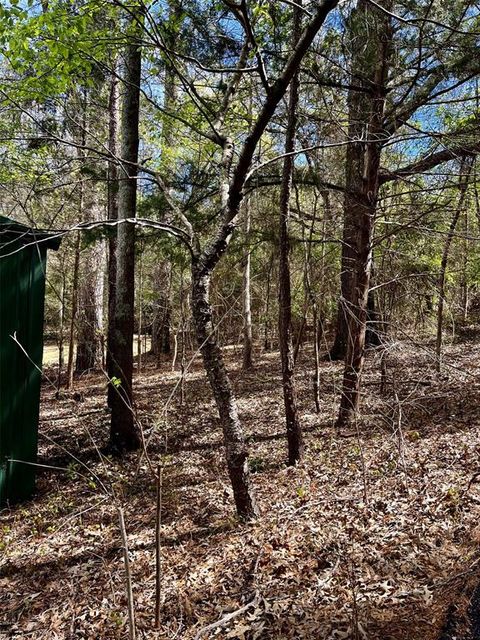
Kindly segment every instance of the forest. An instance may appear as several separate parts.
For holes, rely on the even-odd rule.
[[[0,19],[0,639],[245,640],[480,640],[480,109],[480,2],[469,0],[1,0]]]

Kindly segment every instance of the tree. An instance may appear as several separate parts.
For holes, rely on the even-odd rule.
[[[384,137],[383,124],[386,90],[391,53],[392,31],[390,17],[374,7],[366,0],[361,0],[350,18],[351,75],[362,82],[362,90],[350,90],[348,102],[349,110],[349,142],[346,157],[344,224],[342,248],[342,311],[347,331],[344,375],[338,425],[346,424],[354,415],[357,409],[360,378],[363,365],[368,295],[372,262],[372,241],[379,186],[380,154]]]
[[[253,368],[253,337],[252,320],[251,297],[251,250],[249,245],[250,241],[251,218],[250,203],[248,197],[244,202],[244,229],[246,246],[243,257],[243,281],[242,285],[243,309],[243,350],[242,365],[244,370],[249,370]]]
[[[438,278],[438,301],[437,316],[436,339],[436,367],[437,371],[441,371],[442,355],[443,321],[443,312],[445,296],[445,282],[449,253],[456,227],[462,211],[468,186],[469,178],[472,166],[472,158],[469,158],[467,162],[462,161],[460,165],[460,175],[458,187],[459,193],[458,201],[451,220],[443,248],[440,268],[440,272]]]
[[[288,449],[288,464],[293,465],[300,461],[303,455],[303,436],[296,401],[296,393],[294,379],[294,353],[292,335],[290,257],[289,227],[290,209],[290,196],[293,172],[295,140],[297,119],[296,112],[298,104],[299,82],[299,70],[294,73],[290,86],[288,104],[286,138],[285,143],[285,155],[280,196],[279,243],[279,340],[282,369],[282,375]],[[294,10],[294,16],[292,34],[292,47],[296,46],[301,30],[301,9],[298,5]]]
[[[241,79],[243,69],[253,36],[246,4],[231,6],[247,34],[247,42],[243,47],[238,66],[227,86],[223,90],[223,100],[213,123],[213,134],[208,135],[222,150],[219,164],[220,220],[216,231],[203,249],[191,223],[176,206],[177,218],[186,230],[181,235],[188,244],[192,255],[192,309],[197,339],[207,374],[216,402],[223,430],[228,470],[233,489],[237,511],[242,518],[253,518],[258,512],[250,481],[247,450],[234,396],[222,352],[213,329],[213,316],[210,301],[211,276],[230,243],[240,211],[245,186],[257,146],[270,121],[317,33],[328,15],[338,3],[334,0],[325,0],[317,5],[309,22],[298,39],[297,45],[293,50],[273,83],[268,83],[259,51],[254,49],[259,63],[258,68],[266,93],[257,115],[240,149],[235,164],[233,139],[224,128],[228,107]],[[164,184],[164,195],[168,195]]]
[[[118,140],[119,118],[119,79],[117,71],[117,60],[115,59],[111,76],[108,103],[108,149],[111,156],[108,163],[107,176],[108,180],[107,187],[107,215],[109,220],[118,221],[118,177],[119,173],[116,159],[120,156]],[[109,230],[108,241],[108,265],[107,269],[108,287],[108,313],[106,361],[106,370],[109,381],[115,377],[115,368],[111,348],[115,349],[115,323],[117,256],[117,229]],[[107,403],[111,410],[114,402],[114,396],[117,392],[114,384],[109,384],[107,392]]]
[[[256,323],[263,323],[266,347],[272,348],[271,326],[276,315],[275,282],[279,285],[278,323],[290,464],[302,458],[302,433],[294,386],[294,356],[310,336],[314,340],[316,410],[320,407],[319,341],[333,320],[337,278],[342,279],[337,336],[346,352],[339,426],[356,416],[366,344],[376,325],[393,337],[398,322],[433,324],[434,287],[442,261],[443,241],[436,234],[447,232],[454,215],[447,214],[453,182],[445,177],[463,157],[466,163],[480,151],[473,81],[480,69],[473,55],[478,22],[466,2],[447,2],[448,12],[426,0],[418,4],[363,1],[346,6],[329,21],[323,38],[316,36],[336,3],[167,1],[140,8],[138,4],[49,2],[41,16],[28,9],[8,10],[10,34],[1,26],[2,41],[12,41],[7,67],[19,84],[2,82],[2,148],[8,160],[1,169],[5,209],[48,227],[82,230],[64,245],[70,258],[64,280],[65,323],[70,322],[72,344],[78,336],[78,369],[91,368],[97,319],[92,315],[93,274],[104,270],[100,258],[90,254],[92,238],[84,235],[88,225],[109,238],[109,320],[107,362],[112,423],[111,445],[119,451],[138,447],[140,440],[134,417],[132,327],[153,323],[152,348],[157,354],[169,351],[172,330],[181,327],[183,351],[190,336],[184,309],[189,285],[194,331],[223,429],[227,467],[240,517],[254,517],[258,511],[248,467],[248,450],[222,344],[243,340],[243,368],[250,368]],[[457,299],[457,280],[445,263],[443,289]],[[137,317],[133,306],[135,259],[142,245],[142,269],[137,281]],[[472,261],[462,263],[462,293],[474,280]],[[451,236],[450,259],[457,249],[456,226]],[[78,99],[79,87],[86,98],[84,111]],[[452,126],[452,113],[463,115]]]
[[[451,87],[457,87],[470,78],[471,68],[465,62],[466,50],[461,50],[462,74],[458,80],[459,58],[454,56],[447,67],[442,62],[428,70],[426,80],[414,91],[419,75],[406,82],[407,90],[386,109],[394,32],[392,26],[391,4],[382,7],[361,1],[350,19],[349,33],[351,53],[351,75],[359,85],[349,90],[349,143],[347,149],[343,240],[342,244],[341,299],[338,316],[338,336],[333,355],[338,356],[346,341],[345,365],[340,409],[337,422],[339,426],[350,422],[355,415],[358,407],[361,374],[363,369],[368,300],[372,262],[373,234],[380,186],[394,176],[382,177],[380,166],[382,150],[402,125],[421,107],[446,90],[439,86],[447,73],[451,74]],[[453,157],[451,149],[428,156],[414,164],[399,170],[397,176],[405,175],[410,171],[420,171]],[[420,44],[419,60],[424,55]],[[469,45],[467,33],[466,51]]]
[[[158,266],[158,295],[152,327],[152,351],[157,357],[159,363],[162,355],[171,355],[171,322],[172,310],[171,293],[172,265],[169,259],[165,259]],[[174,120],[169,117],[163,117],[161,125],[160,152],[160,164],[159,171],[171,197],[173,193],[171,182],[173,162],[175,155],[175,133]],[[171,51],[175,50],[176,40],[179,36],[184,18],[181,4],[173,0],[167,3],[167,11],[165,33],[164,38],[165,46]],[[175,112],[175,106],[177,99],[177,80],[173,65],[166,63],[163,70],[164,79],[163,88],[163,110],[167,113]]]
[[[122,112],[120,129],[121,153],[118,194],[118,218],[116,250],[116,273],[113,342],[109,346],[112,362],[113,375],[110,383],[115,386],[116,393],[111,395],[111,413],[110,446],[117,451],[137,449],[140,445],[140,439],[135,421],[133,401],[133,344],[134,322],[135,246],[135,227],[133,222],[125,222],[136,217],[138,162],[140,93],[141,73],[141,49],[139,43],[134,35],[126,47],[124,59]],[[130,18],[132,28],[138,33],[136,20]]]

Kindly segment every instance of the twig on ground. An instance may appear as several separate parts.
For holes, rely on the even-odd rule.
[[[248,603],[242,607],[226,615],[217,621],[206,626],[199,630],[195,636],[194,640],[199,640],[208,632],[216,628],[224,626],[234,619],[248,610],[248,609],[257,605],[260,599],[258,591],[256,591],[253,599]]]
[[[162,491],[163,471],[162,464],[157,464],[157,490],[156,513],[155,550],[156,548],[156,584],[155,607],[155,628],[160,629],[161,601],[161,589],[162,567],[161,544],[161,530],[162,522],[161,518],[162,500]]]
[[[129,557],[128,544],[123,509],[119,506],[118,511],[119,523],[123,549],[126,577],[125,575],[128,606],[129,630],[129,636],[130,640],[136,640],[136,631],[134,607],[133,596],[132,582]]]

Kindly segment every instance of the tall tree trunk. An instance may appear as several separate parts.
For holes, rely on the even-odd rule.
[[[160,272],[164,274],[164,279],[157,285],[156,310],[152,326],[152,343],[151,350],[157,357],[157,367],[161,364],[162,356],[169,356],[172,351],[171,322],[172,314],[171,283],[173,266],[171,260],[165,256],[160,267]],[[167,188],[167,194],[171,199],[173,195],[172,180],[171,176],[174,168],[172,157],[175,153],[175,120],[166,116],[162,122],[160,145],[160,164],[159,171]],[[178,76],[172,65],[167,64],[164,71],[164,87],[163,106],[166,113],[174,113],[178,92],[177,88]],[[165,33],[165,44],[169,49],[174,50],[182,21],[182,10],[181,3],[169,0],[167,1],[170,30]],[[168,213],[165,221],[172,222]]]
[[[335,336],[333,344],[328,354],[328,358],[333,361],[343,360],[346,352],[348,331],[347,322],[347,310],[345,304],[345,294],[348,288],[349,280],[349,274],[343,267],[348,261],[346,246],[347,245],[345,223],[344,228],[342,242],[341,260],[342,268],[340,276],[340,290],[341,294],[338,302],[335,329]]]
[[[467,163],[462,161],[460,169],[459,190],[459,199],[450,224],[443,250],[437,287],[438,289],[438,297],[436,339],[436,370],[440,373],[442,362],[443,315],[445,295],[445,282],[449,253],[458,221],[462,212],[464,202],[466,195],[470,173],[472,165],[471,161]],[[462,174],[465,170],[465,175]]]
[[[274,251],[272,251],[268,264],[267,273],[267,277],[264,312],[264,351],[269,352],[272,348],[271,325],[270,318],[271,285],[273,267],[274,261]]]
[[[250,370],[253,366],[253,360],[252,356],[253,350],[252,323],[251,300],[251,279],[250,275],[251,267],[250,234],[250,201],[247,197],[244,204],[244,227],[246,247],[243,258],[243,356],[243,370]]]
[[[297,71],[291,80],[288,104],[288,114],[285,147],[286,156],[284,162],[280,198],[279,237],[279,340],[282,370],[283,389],[288,447],[288,464],[293,465],[300,461],[303,455],[303,436],[296,401],[296,394],[294,378],[294,353],[292,335],[290,258],[289,224],[290,214],[290,196],[294,163],[295,134],[297,121],[296,112],[298,101],[299,79]],[[297,43],[301,29],[301,7],[294,7],[293,46]]]
[[[307,241],[305,245],[304,284],[305,291],[312,309],[314,360],[314,372],[312,378],[313,393],[316,412],[320,413],[320,338],[319,334],[320,326],[317,299],[312,284],[313,275],[312,272],[312,243],[317,217],[318,194],[314,193],[314,200],[313,213]],[[321,245],[321,283],[320,285],[323,289],[324,269],[324,244]],[[322,221],[323,233],[325,230],[325,215]]]
[[[469,299],[469,285],[468,280],[469,258],[470,241],[468,237],[469,233],[469,221],[468,210],[464,212],[463,221],[463,233],[464,237],[462,251],[462,273],[460,287],[461,285],[461,296],[462,316],[462,320],[464,324],[467,322],[468,317],[470,300]]]
[[[171,352],[171,293],[172,265],[170,260],[164,260],[155,268],[154,275],[154,286],[159,293],[157,297],[152,326],[152,336],[151,351],[156,356],[158,365],[160,365],[162,355],[169,355]]]
[[[135,226],[131,223],[120,223],[117,229],[116,287],[114,321],[115,340],[111,354],[113,362],[113,370],[116,381],[115,389],[116,393],[112,395],[110,442],[111,447],[119,452],[139,448],[140,439],[134,418],[132,385],[133,369],[134,299],[135,277]],[[136,217],[139,134],[139,110],[141,71],[141,49],[136,41],[127,45],[125,53],[121,129],[121,164],[118,197],[118,221]]]
[[[389,16],[369,4],[367,0],[360,0],[350,17],[348,28],[349,46],[351,53],[351,76],[363,90],[350,90],[348,97],[349,123],[348,135],[351,142],[347,148],[346,161],[346,176],[344,206],[344,222],[342,238],[340,296],[337,311],[335,340],[329,354],[332,360],[344,359],[349,349],[357,353],[355,365],[349,364],[351,381],[346,385],[351,387],[353,379],[356,375],[355,370],[364,364],[358,357],[358,352],[364,348],[365,337],[352,335],[352,326],[355,333],[362,324],[363,311],[364,283],[370,281],[371,241],[379,187],[378,178],[380,155],[386,133],[383,132],[383,116],[385,100],[385,84],[387,80],[392,34]],[[392,2],[387,0],[386,10]],[[358,283],[353,282],[357,275],[359,279]],[[365,138],[373,141],[366,144]]]
[[[351,69],[352,77],[358,78],[363,86],[363,91],[350,90],[348,98],[349,114],[349,138],[351,142],[347,147],[344,211],[344,234],[342,274],[345,278],[341,304],[345,310],[347,326],[347,344],[341,401],[337,425],[341,426],[351,421],[356,414],[358,406],[361,374],[363,369],[368,296],[372,263],[372,244],[375,216],[379,187],[380,156],[385,137],[383,120],[392,32],[389,16],[370,4],[367,0],[360,0],[350,19],[350,49],[352,53]]]
[[[143,250],[140,257],[138,285],[137,296],[137,320],[138,324],[137,331],[137,373],[141,373],[142,367],[142,342],[143,320]]]
[[[108,191],[107,195],[108,219],[113,220],[118,220],[118,167],[116,159],[119,155],[118,133],[119,123],[119,80],[115,72],[111,77],[109,104],[109,151],[112,157],[108,164]],[[116,227],[108,236],[108,315],[106,361],[106,372],[110,381],[114,375],[114,366],[112,356],[112,352],[116,350],[115,345],[115,333],[114,329],[116,280],[116,264],[117,256],[116,252],[118,231]],[[117,393],[114,385],[108,384],[107,399],[108,406],[112,409],[113,395]],[[115,71],[119,64],[115,63]]]
[[[238,514],[247,519],[256,516],[258,512],[251,485],[248,464],[248,453],[241,424],[238,415],[236,401],[231,385],[221,350],[218,344],[212,318],[212,310],[209,298],[211,279],[211,272],[200,262],[194,261],[192,268],[192,310],[195,326],[197,339],[207,374],[214,396],[222,425],[228,471],[233,490],[234,498]]]
[[[186,341],[187,319],[187,313],[185,307],[189,308],[188,293],[187,296],[187,301],[184,300],[184,272],[183,267],[180,270],[180,317],[181,339],[181,346],[180,369],[181,373],[180,386],[180,404],[183,405],[185,401],[185,382],[186,360]]]
[[[75,331],[78,306],[78,290],[79,276],[80,254],[80,232],[77,232],[77,236],[75,240],[74,259],[72,282],[71,309],[71,313],[69,331],[69,341],[67,365],[67,389],[71,389],[73,386],[74,364],[75,338]],[[80,208],[83,209],[83,196],[81,193],[81,203]]]
[[[160,295],[158,298],[159,309],[156,318],[155,334],[156,342],[156,351],[159,362],[162,354],[167,356],[171,354],[172,350],[171,345],[172,340],[171,333],[171,314],[170,281],[169,277],[165,286],[165,293]],[[170,260],[166,263],[169,270],[170,270],[172,266]]]
[[[214,235],[206,247],[201,250],[199,239],[190,222],[183,219],[191,240],[192,270],[192,312],[194,319],[197,339],[203,358],[204,364],[217,405],[223,430],[228,468],[239,515],[248,518],[256,515],[257,509],[251,486],[248,465],[248,454],[241,424],[238,417],[235,398],[232,391],[221,350],[216,340],[212,320],[212,310],[209,297],[211,275],[228,246],[234,231],[244,193],[244,187],[258,144],[278,105],[284,96],[294,74],[327,16],[337,6],[338,0],[324,0],[317,7],[296,48],[289,57],[282,72],[268,90],[262,107],[239,152],[235,167],[232,171],[234,152],[233,140],[223,131],[230,100],[236,90],[242,74],[236,72],[225,89],[223,102],[214,124],[214,129],[222,133],[218,140],[223,150],[219,171],[219,187],[222,211],[222,218]],[[242,54],[239,58],[239,69],[243,67],[247,59],[248,47],[244,46]],[[240,11],[246,9],[246,4],[242,3]]]
[[[373,262],[372,265],[370,279],[370,287],[367,298],[367,318],[365,342],[365,347],[378,347],[382,342],[380,331],[380,314],[377,308],[374,290],[371,289],[371,284],[375,277],[374,272],[375,272]]]
[[[80,373],[92,370],[102,362],[101,348],[103,348],[101,339],[103,324],[103,290],[104,266],[104,250],[103,241],[97,240],[96,242],[82,251],[81,268],[81,276],[79,280],[79,300],[77,320],[77,346],[75,372]],[[91,220],[98,220],[102,217],[97,206],[98,194],[91,185],[84,188],[85,218]]]
[[[74,355],[75,337],[76,331],[78,336],[78,326],[77,326],[79,311],[83,311],[81,304],[85,301],[79,298],[79,286],[81,283],[81,234],[77,233],[75,245],[75,251],[72,286],[72,309],[69,336],[69,347],[67,369],[67,388],[69,389],[73,387],[74,365]],[[87,92],[84,88],[78,95],[79,102],[78,106],[81,113],[81,124],[76,125],[74,135],[78,136],[77,158],[82,171],[85,167],[85,162],[86,156],[84,148],[86,143],[87,127],[87,111],[88,107],[87,96]],[[82,178],[79,182],[79,221],[84,222],[87,217],[86,215],[89,211],[89,203],[86,204],[86,192],[85,183]],[[82,352],[79,357],[82,359]]]
[[[58,332],[57,336],[58,354],[57,392],[57,396],[59,396],[60,392],[63,371],[64,363],[64,331],[65,309],[65,292],[66,288],[65,283],[65,274],[63,260],[62,263],[61,282],[59,300],[60,304],[59,309]]]
[[[99,343],[99,327],[97,315],[96,294],[96,279],[98,278],[97,267],[92,261],[88,259],[84,261],[84,271],[79,288],[79,312],[77,318],[77,345],[75,369],[76,373],[83,373],[94,369],[97,363]]]
[[[198,255],[192,256],[192,312],[198,346],[202,354],[204,366],[213,392],[222,426],[228,471],[232,487],[238,516],[249,520],[259,514],[251,484],[248,462],[248,452],[241,423],[238,416],[237,405],[213,322],[213,314],[210,298],[211,274],[227,247],[228,239],[224,238],[219,242],[218,240]],[[231,206],[231,168],[234,151],[233,141],[226,136],[223,143],[223,149],[220,167],[220,199],[223,210],[227,211]],[[242,198],[241,194],[232,217],[238,217]],[[231,80],[231,89],[239,80],[239,75]],[[222,124],[223,113],[218,119],[218,127]],[[228,237],[231,237],[231,230],[227,229]]]

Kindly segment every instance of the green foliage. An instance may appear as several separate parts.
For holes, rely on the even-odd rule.
[[[250,458],[249,462],[250,470],[254,473],[258,473],[262,472],[265,468],[266,464],[266,462],[263,458],[254,456]]]
[[[22,82],[17,84],[14,92],[16,99],[43,99],[47,96],[58,96],[73,88],[81,76],[84,86],[93,86],[96,80],[92,74],[95,64],[93,52],[94,43],[101,35],[96,26],[95,12],[92,12],[92,5],[85,4],[77,9],[71,2],[49,2],[49,11],[38,13],[14,7],[7,11],[0,23],[0,41],[6,53],[13,72],[22,78]],[[8,87],[10,96],[12,87]]]

